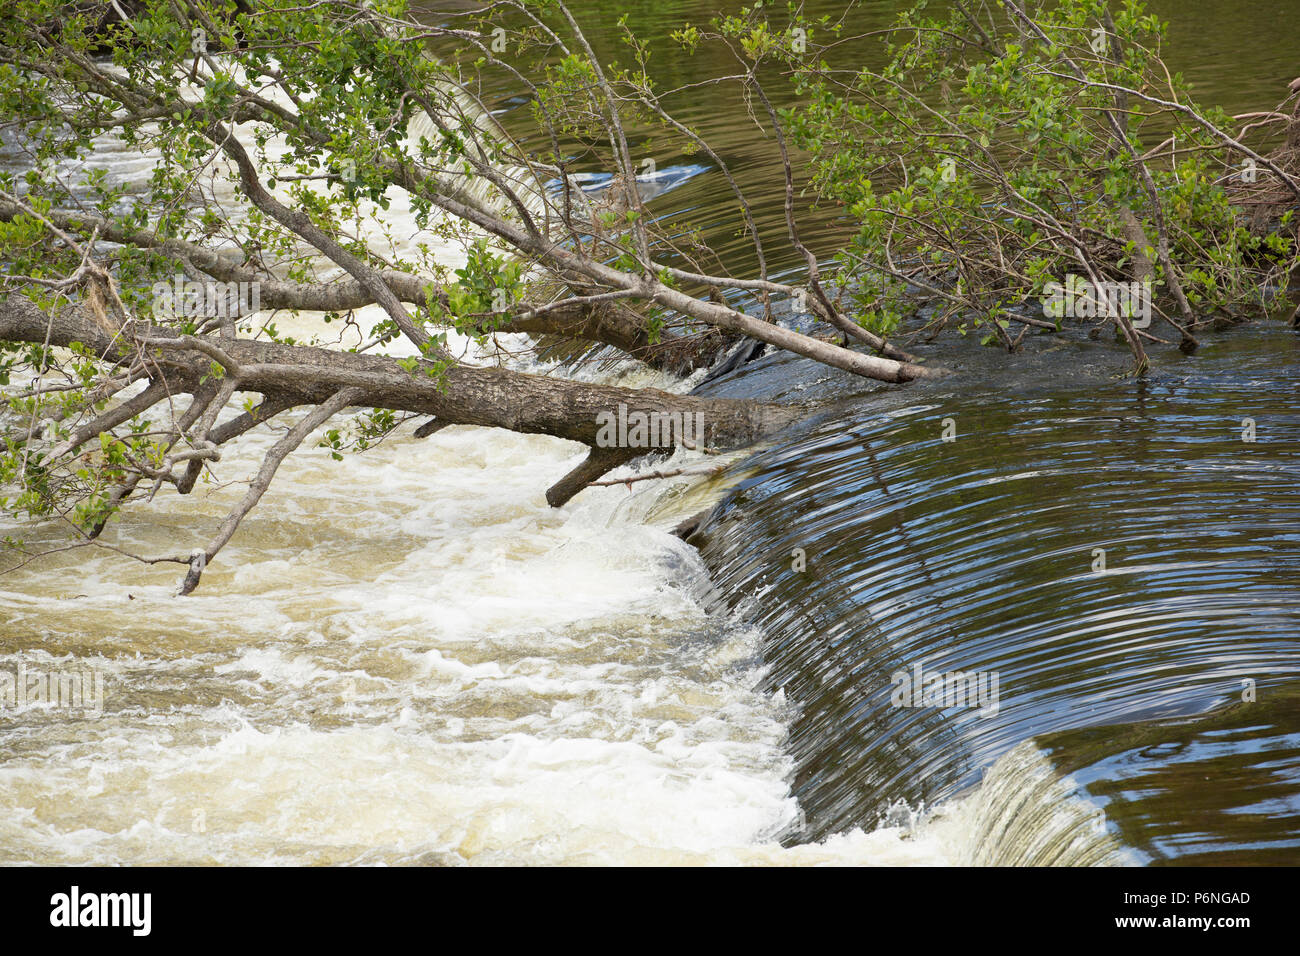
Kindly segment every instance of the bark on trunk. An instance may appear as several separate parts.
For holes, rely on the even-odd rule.
[[[705,443],[712,447],[741,447],[799,417],[796,409],[754,402],[676,395],[653,389],[629,389],[535,376],[501,369],[454,366],[435,378],[426,373],[434,366],[424,362],[412,373],[391,357],[247,340],[194,339],[160,327],[133,323],[114,336],[78,306],[50,317],[22,295],[0,300],[0,340],[66,346],[78,341],[109,361],[129,361],[143,340],[172,392],[193,392],[218,360],[239,391],[273,396],[277,406],[321,405],[344,389],[354,389],[351,407],[382,408],[430,415],[442,423],[504,428],[519,432],[552,435],[595,447],[600,426],[597,415],[616,411],[621,403],[631,412],[702,414]],[[558,507],[583,487],[570,482],[550,499]],[[636,455],[600,456],[616,465]]]

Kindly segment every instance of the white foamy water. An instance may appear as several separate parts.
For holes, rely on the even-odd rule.
[[[631,519],[626,488],[592,489],[558,512],[544,504],[543,489],[576,462],[575,446],[557,440],[454,427],[423,441],[400,438],[340,464],[316,447],[297,454],[189,599],[176,598],[177,566],[147,567],[100,548],[58,554],[0,577],[0,668],[97,669],[105,674],[104,713],[91,717],[35,706],[0,719],[0,859],[5,862],[326,863],[943,862],[949,851],[942,840],[892,829],[786,850],[775,839],[798,819],[786,782],[782,703],[757,692],[756,636],[704,611],[699,597],[707,575],[693,550],[664,531]],[[204,536],[241,492],[238,485],[136,507],[106,535],[106,542],[148,553],[174,550]],[[219,469],[222,479],[244,477],[273,436],[261,436]]]
[[[0,863],[660,863],[931,864],[963,861],[970,831],[958,805],[914,827],[854,833],[787,849],[778,840],[798,824],[799,810],[789,791],[785,702],[759,692],[758,635],[705,610],[708,575],[695,551],[665,531],[719,491],[685,479],[588,490],[561,510],[547,507],[543,490],[576,464],[586,449],[555,439],[454,426],[420,442],[403,434],[340,464],[310,441],[284,465],[270,491],[207,571],[196,595],[177,599],[178,565],[142,565],[107,547],[58,552],[0,576],[0,670],[88,671],[104,675],[103,712],[97,715],[35,704],[0,714]],[[185,499],[164,490],[152,503],[134,503],[104,534],[103,544],[141,554],[183,554],[206,542],[277,435],[262,429],[226,450],[216,476]],[[116,176],[137,181],[152,169],[150,160],[107,151],[96,159]],[[4,525],[36,548],[62,541],[58,528]],[[393,235],[421,239],[400,200],[383,217]],[[324,331],[312,316],[276,322],[298,335]],[[656,375],[624,370],[624,383],[673,387]],[[444,266],[462,264],[455,247],[440,248]]]

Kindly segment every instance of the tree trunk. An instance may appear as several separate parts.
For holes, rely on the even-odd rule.
[[[115,337],[78,306],[49,316],[23,296],[12,296],[0,301],[0,340],[65,347],[77,341],[109,361],[129,361],[144,341],[171,393],[195,391],[216,360],[233,379],[237,390],[272,396],[281,407],[324,404],[343,389],[355,389],[351,407],[381,408],[431,415],[443,423],[506,428],[518,432],[552,435],[596,447],[600,413],[616,413],[621,404],[630,412],[698,414],[703,418],[705,443],[712,447],[741,447],[798,418],[798,410],[755,402],[676,395],[653,389],[627,389],[524,374],[503,369],[455,366],[431,377],[434,365],[423,361],[412,373],[387,356],[245,340],[196,340],[161,327],[132,323]],[[571,481],[549,499],[559,507],[585,486]],[[636,457],[637,453],[598,456],[608,469]]]

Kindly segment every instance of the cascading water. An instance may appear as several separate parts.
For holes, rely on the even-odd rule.
[[[106,549],[55,553],[0,575],[0,673],[90,671],[103,677],[102,712],[74,715],[32,703],[0,718],[0,862],[96,862],[1105,864],[1293,860],[1300,841],[1296,734],[1298,473],[1294,335],[1268,327],[1235,333],[1144,385],[1120,378],[1117,351],[1078,342],[1014,362],[961,352],[942,356],[966,371],[948,384],[888,390],[775,355],[704,387],[712,393],[809,404],[810,421],[713,478],[590,489],[559,511],[545,506],[542,490],[575,464],[583,450],[556,440],[457,427],[418,442],[404,433],[340,465],[308,441],[206,576],[200,593],[178,602],[174,570],[142,566]],[[114,523],[104,542],[138,553],[172,552],[214,527],[242,489],[211,483],[184,501],[163,494]],[[927,670],[997,672],[998,712],[891,706],[891,676],[918,662]],[[703,167],[663,165],[675,204],[698,212],[720,257],[731,259],[746,241]],[[444,266],[460,266],[459,249],[419,230],[398,193],[376,245],[405,254],[426,242]],[[222,460],[221,481],[243,480],[275,435],[251,433]],[[106,143],[91,159],[117,179],[141,183],[153,164]],[[760,229],[781,233],[781,182],[758,183]],[[681,390],[692,386],[627,366],[580,373]],[[755,133],[740,119],[720,137],[744,173]],[[694,550],[665,530],[716,504]],[[59,541],[56,529],[5,529],[38,547]],[[280,329],[306,337],[320,328],[306,316]],[[1259,442],[1240,442],[1242,418],[1257,420]],[[954,419],[956,442],[942,441],[943,418]],[[1240,699],[1251,680],[1259,701]]]
[[[675,508],[696,507],[707,492],[683,485],[593,489],[565,510],[548,508],[542,491],[574,464],[581,450],[560,440],[451,427],[423,442],[402,435],[340,465],[310,442],[282,468],[274,487],[190,599],[177,600],[175,570],[134,563],[111,548],[146,554],[173,551],[224,515],[274,434],[251,432],[223,458],[216,482],[183,499],[164,493],[110,525],[101,548],[53,553],[0,575],[0,674],[91,674],[103,683],[101,706],[76,714],[38,701],[18,705],[0,719],[0,862],[94,863],[841,862],[942,862],[947,845],[897,828],[848,835],[826,845],[787,850],[777,839],[796,825],[798,809],[788,790],[782,701],[760,692],[755,632],[701,604],[706,573],[693,549],[641,518],[652,509],[670,528]],[[116,178],[139,179],[149,159],[127,161],[109,145],[94,160]],[[35,551],[62,542],[59,528],[5,526]],[[400,202],[384,215],[394,234],[424,240]],[[320,330],[309,315],[277,324],[304,338]]]
[[[981,355],[947,356],[965,367],[957,380],[839,403],[803,434],[751,458],[744,478],[692,540],[699,543],[717,588],[762,634],[767,686],[795,707],[788,746],[796,763],[794,786],[813,838],[885,819],[894,803],[934,805],[974,785],[994,760],[1022,742],[1065,729],[1217,714],[1233,701],[1264,723],[1263,702],[1290,692],[1300,674],[1300,415],[1293,409],[1295,334],[1261,325],[1207,344],[1195,361],[1137,381],[1113,378],[1113,355],[1085,341],[1063,346],[1053,337],[1001,372]],[[986,861],[1058,862],[1089,857],[1054,817],[1058,779],[1029,772],[1025,751],[996,764],[997,785],[984,784],[978,833],[1002,832],[999,818],[1015,819],[1015,841],[999,837],[975,855]],[[1271,825],[1218,840],[1215,850],[1239,859],[1297,852],[1300,804],[1291,763],[1281,763],[1251,783],[1269,794]],[[914,702],[897,694],[918,673],[988,676],[998,700]],[[749,373],[750,383],[719,384],[717,394],[762,391],[764,380],[791,379],[790,363],[776,360]],[[1242,730],[1228,762],[1241,762],[1269,732]],[[1187,781],[1178,796],[1195,806],[1198,782]],[[831,381],[813,392],[841,397],[845,383]],[[1124,840],[1145,845],[1142,828],[1127,827]],[[1177,840],[1154,856],[1178,857]]]

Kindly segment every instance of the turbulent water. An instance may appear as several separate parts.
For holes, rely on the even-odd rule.
[[[708,612],[708,575],[696,551],[661,529],[718,494],[709,488],[592,489],[563,511],[547,507],[541,493],[582,454],[565,441],[452,427],[423,442],[400,437],[340,464],[319,448],[295,455],[192,598],[176,599],[176,566],[144,567],[106,549],[64,551],[0,576],[0,672],[104,675],[102,713],[81,713],[34,702],[0,721],[0,862],[182,863],[944,862],[962,851],[956,814],[917,832],[900,827],[849,833],[822,845],[785,849],[779,839],[798,827],[799,811],[790,791],[784,701],[760,690],[759,634],[728,615]],[[234,486],[201,488],[189,500],[163,494],[113,526],[104,543],[144,554],[171,552],[205,536],[242,492]],[[223,482],[246,477],[274,436],[249,436],[218,470]],[[26,530],[27,546],[56,543],[55,529]]]
[[[10,862],[601,862],[711,860],[783,854],[774,840],[797,814],[787,786],[781,703],[757,691],[754,632],[703,613],[695,593],[705,575],[697,556],[677,539],[619,515],[626,491],[607,489],[560,513],[546,507],[540,491],[572,464],[573,448],[541,439],[455,428],[425,442],[397,441],[340,466],[320,450],[298,455],[192,599],[175,599],[175,572],[143,569],[110,552],[74,552],[0,577],[5,669],[100,670],[107,676],[103,715],[80,718],[37,704],[4,719],[0,740],[0,859]],[[165,500],[123,525],[110,542],[146,551],[164,550],[218,517],[236,488],[188,501]],[[885,834],[846,842],[836,857],[882,861],[941,858],[942,851]]]
[[[144,565],[123,555],[185,552],[206,538],[235,501],[275,434],[249,434],[188,499],[164,492],[111,525],[100,548],[58,551],[0,574],[0,681],[83,677],[103,695],[72,709],[36,699],[5,704],[0,722],[0,863],[406,863],[851,862],[871,864],[948,862],[964,853],[959,808],[922,826],[850,831],[819,844],[790,848],[781,842],[802,825],[789,784],[788,707],[763,689],[758,634],[733,615],[712,610],[707,573],[696,551],[664,530],[719,496],[723,487],[647,484],[592,490],[561,511],[546,506],[543,490],[575,465],[586,449],[556,439],[455,427],[419,442],[407,430],[370,451],[340,463],[310,441],[282,467],[270,492],[207,572],[198,594],[178,600],[176,565]],[[92,161],[129,182],[146,175],[153,158],[129,157],[107,139]],[[63,542],[58,527],[4,526],[34,551]],[[425,242],[399,200],[384,216],[394,232]],[[308,317],[276,321],[283,332],[306,337],[320,328]],[[623,381],[685,387],[625,369],[609,373]],[[456,248],[444,247],[440,258],[455,265]]]
[[[0,710],[0,863],[577,863],[1136,864],[1156,862],[1295,862],[1300,841],[1300,573],[1300,446],[1294,333],[1266,325],[1208,339],[1194,359],[1161,350],[1158,373],[1142,383],[1122,375],[1128,354],[1113,345],[1036,336],[1020,358],[959,345],[936,355],[960,373],[942,384],[878,387],[787,356],[769,356],[703,391],[804,404],[810,419],[715,477],[591,489],[556,511],[541,496],[586,450],[555,439],[454,427],[417,442],[407,429],[341,464],[308,441],[187,600],[175,599],[176,565],[144,566],[107,547],[55,553],[0,574],[0,675],[86,675],[102,679],[102,705],[76,711],[37,702]],[[276,435],[249,434],[194,495],[132,506],[103,542],[142,555],[186,551],[211,535]],[[890,707],[891,676],[918,663],[931,670],[997,673],[998,709]],[[708,168],[664,162],[653,208],[690,212],[729,257],[742,245]],[[781,231],[781,177],[752,169],[753,129],[702,95],[695,112],[723,123],[723,151],[756,185],[762,232]],[[105,145],[93,160],[116,178],[139,183],[154,163]],[[399,196],[384,218],[406,252],[422,239]],[[691,388],[626,368],[583,374],[658,387]],[[59,543],[59,529],[4,526],[32,547]],[[689,545],[667,530],[707,508],[713,513]],[[1257,441],[1242,442],[1242,419],[1254,419]],[[1264,82],[1233,92],[1254,103]],[[309,333],[307,318],[281,331]]]

